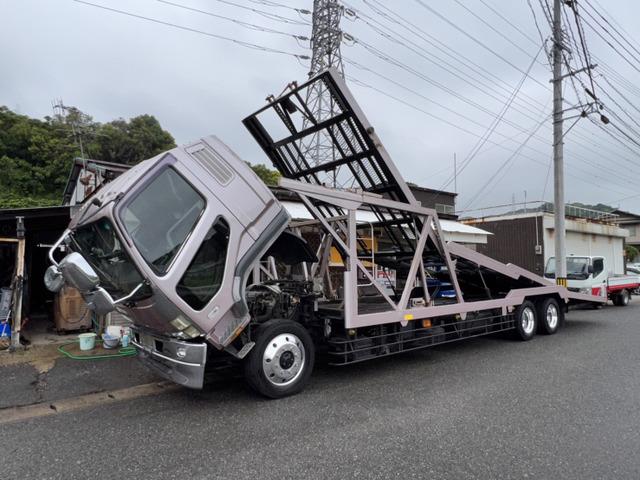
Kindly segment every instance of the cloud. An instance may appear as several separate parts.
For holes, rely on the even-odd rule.
[[[263,105],[266,95],[279,92],[291,80],[304,80],[308,69],[293,57],[247,49],[233,43],[113,13],[71,1],[46,2],[27,0],[0,3],[0,56],[4,68],[0,79],[0,103],[37,117],[51,114],[51,100],[59,97],[93,115],[99,122],[151,112],[181,143],[212,133],[222,138],[244,158],[253,162],[269,162],[240,123],[244,117]],[[343,55],[389,78],[395,83],[346,64],[346,73],[412,105],[408,106],[352,82],[351,88],[403,174],[423,186],[452,189],[453,156],[455,152],[460,167],[501,109],[537,50],[538,33],[526,2],[500,2],[499,12],[513,23],[513,27],[481,5],[471,2],[467,7],[498,30],[500,35],[458,5],[424,2],[489,48],[491,52],[413,1],[394,2],[392,10],[424,31],[418,35],[385,19],[360,0],[347,2],[387,27],[392,39],[380,35],[362,20],[342,19],[342,30],[383,52],[403,66],[383,61],[358,42],[344,42]],[[550,109],[550,71],[542,54],[522,87],[517,99],[482,149],[460,173],[458,183],[460,208],[477,196],[472,208],[524,199],[525,189],[529,200],[551,198],[552,182],[546,178],[552,143],[550,118],[517,157],[507,161],[519,144]],[[595,203],[610,201],[632,195],[635,190],[637,149],[622,145],[585,118],[566,135],[567,200]],[[311,55],[290,37],[245,29],[233,23],[150,0],[94,2],[230,38],[291,52]],[[180,3],[244,21],[295,34],[311,35],[309,26],[287,24],[220,1],[174,0]],[[588,36],[589,48],[611,68],[633,79],[638,75],[593,34]],[[639,7],[628,0],[607,6],[610,14],[626,28]],[[236,0],[240,4],[295,19],[302,18],[291,10]],[[279,3],[311,9],[312,1],[283,0]],[[640,211],[640,198],[623,201],[623,207]],[[567,102],[575,100],[570,82],[565,82]],[[538,21],[544,34],[548,30],[539,11]],[[494,175],[496,179],[480,192],[480,188]]]

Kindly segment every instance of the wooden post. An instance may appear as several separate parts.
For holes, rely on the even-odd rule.
[[[25,236],[24,221],[23,217],[17,217],[17,234],[18,246],[16,256],[16,268],[14,294],[13,311],[12,315],[13,319],[11,349],[14,350],[22,348],[20,342],[20,335],[22,319],[22,304],[24,281]]]

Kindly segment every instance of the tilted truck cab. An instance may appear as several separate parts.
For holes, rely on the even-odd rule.
[[[99,190],[74,217],[67,231],[49,253],[53,264],[44,277],[54,292],[66,282],[79,289],[90,307],[99,315],[117,309],[133,321],[134,343],[143,361],[163,376],[188,387],[202,388],[206,367],[220,361],[242,362],[249,386],[272,399],[293,394],[303,389],[313,369],[316,347],[333,365],[343,365],[511,329],[521,340],[531,340],[537,331],[551,335],[559,330],[569,303],[583,302],[602,303],[604,298],[572,292],[513,264],[502,264],[465,247],[444,241],[437,212],[419,204],[337,71],[327,70],[300,86],[293,83],[278,97],[242,121],[282,176],[279,186],[306,208],[314,220],[291,222],[283,206],[249,167],[219,140],[212,136],[144,161]],[[320,94],[333,111],[315,117],[310,106]],[[63,243],[71,252],[58,262],[57,247]],[[372,221],[358,222],[358,211],[365,211]],[[447,296],[438,290],[446,284]]]
[[[85,293],[85,299],[95,308],[99,308],[105,293],[115,302],[138,290],[118,306],[134,323],[134,343],[144,357],[150,357],[150,364],[177,383],[198,388],[202,386],[202,377],[207,356],[207,343],[218,349],[226,348],[250,321],[245,289],[247,279],[256,261],[260,259],[289,223],[289,216],[264,183],[223,143],[215,137],[208,137],[187,146],[177,148],[141,163],[102,188],[75,216],[64,239],[70,249],[82,255],[98,276],[100,288],[95,292]],[[63,261],[61,267],[63,274],[67,263]],[[194,342],[196,338],[208,340]]]

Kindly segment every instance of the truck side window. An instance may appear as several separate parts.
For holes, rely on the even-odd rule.
[[[202,310],[218,291],[223,280],[229,237],[229,224],[222,218],[218,218],[205,237],[195,256],[176,288],[177,294],[191,307],[195,310]]]
[[[594,278],[598,276],[604,269],[604,260],[601,258],[597,258],[593,260],[593,276]]]

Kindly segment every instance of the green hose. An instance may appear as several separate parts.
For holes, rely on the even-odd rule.
[[[64,347],[77,343],[75,342],[69,342],[58,347],[57,350],[62,354],[69,358],[76,360],[90,360],[103,359],[123,357],[134,356],[137,354],[135,347],[124,347],[118,350],[118,354],[112,354],[106,355],[102,354],[98,355],[76,355],[69,352],[64,349]],[[103,342],[97,339],[96,343],[101,343]]]

